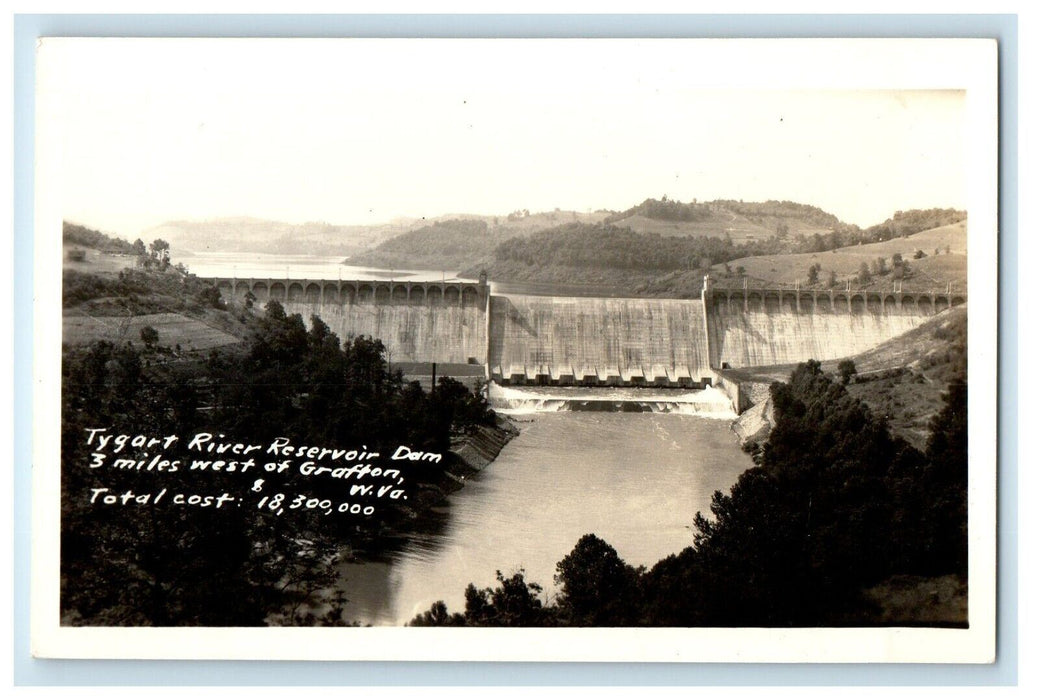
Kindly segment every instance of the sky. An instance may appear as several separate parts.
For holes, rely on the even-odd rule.
[[[366,224],[451,213],[504,215],[514,211],[625,209],[647,198],[789,200],[814,205],[862,227],[882,222],[898,209],[967,206],[965,92],[901,77],[901,65],[841,73],[845,66],[864,63],[840,44],[825,51],[790,51],[790,46],[671,41],[393,40],[106,40],[46,41],[38,60],[38,133],[60,154],[56,180],[39,186],[59,188],[62,218],[130,238],[168,220],[247,216],[297,223]]]

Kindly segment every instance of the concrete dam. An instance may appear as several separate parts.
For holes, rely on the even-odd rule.
[[[307,323],[312,315],[317,315],[342,339],[366,335],[382,340],[392,361],[485,364],[487,351],[487,317],[488,285],[473,283],[424,283],[381,281],[335,281],[279,279],[242,280],[216,279],[214,282],[225,300],[243,301],[250,293],[258,307],[273,299],[279,301],[288,314],[299,313]]]
[[[703,303],[698,300],[586,298],[510,295],[490,297],[488,356],[488,376],[500,383],[623,385],[647,384],[689,386],[711,376]]]
[[[725,387],[714,370],[834,359],[858,354],[914,328],[938,312],[966,302],[966,295],[860,291],[810,291],[794,289],[726,289],[714,287],[707,278],[700,299],[606,298],[493,294],[486,280],[431,282],[240,279],[212,279],[226,300],[252,299],[257,306],[276,298],[289,314],[319,315],[341,339],[367,334],[382,340],[392,361],[480,364],[487,378],[499,385],[658,387],[701,389],[712,384]]]
[[[831,360],[859,354],[917,327],[931,316],[953,306],[965,303],[966,295],[832,291],[711,289],[709,285],[703,296],[708,307],[706,316],[710,341],[710,361],[713,368],[764,366],[802,362],[808,359]]]

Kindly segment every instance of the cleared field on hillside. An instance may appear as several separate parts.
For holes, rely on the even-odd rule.
[[[741,215],[729,212],[719,212],[702,221],[668,221],[648,218],[639,214],[628,217],[613,224],[619,227],[628,227],[639,233],[654,233],[665,236],[710,237],[724,238],[727,234],[736,243],[769,239],[776,234],[776,227],[754,222]],[[788,235],[793,236],[800,234],[811,235],[815,233],[825,234],[829,232],[828,228],[820,226],[812,226],[794,219],[782,219],[789,229]],[[777,223],[782,220],[774,219]]]
[[[238,338],[199,321],[180,314],[164,313],[129,317],[67,315],[63,316],[63,342],[70,344],[84,344],[99,340],[105,340],[115,343],[133,342],[136,346],[141,344],[140,329],[148,325],[155,328],[159,335],[158,345],[173,347],[179,344],[183,350],[203,350],[239,342]]]
[[[930,289],[950,282],[964,290],[966,283],[967,258],[966,253],[966,221],[887,241],[843,248],[825,252],[758,256],[730,261],[729,266],[733,271],[742,266],[750,278],[784,284],[805,283],[810,265],[817,263],[823,268],[818,277],[823,284],[827,281],[830,271],[834,271],[841,281],[857,275],[863,262],[872,267],[877,258],[883,257],[890,270],[892,256],[898,252],[909,265],[912,275],[903,282],[904,291]],[[873,284],[864,288],[889,289],[894,279],[890,273],[876,278]],[[916,250],[922,250],[926,257],[913,259]],[[713,269],[720,273],[725,269],[725,265],[716,265]],[[933,254],[936,248],[940,254]]]
[[[615,222],[614,226],[627,227],[638,233],[654,233],[667,236],[700,237],[713,237],[724,238],[727,234],[737,243],[768,238],[775,233],[738,215],[725,213],[725,215],[713,215],[704,221],[668,221],[648,218],[637,214]]]

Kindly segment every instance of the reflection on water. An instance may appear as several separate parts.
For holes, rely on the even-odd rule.
[[[552,580],[556,565],[585,533],[594,533],[609,542],[630,565],[648,565],[691,544],[693,518],[697,510],[707,512],[714,490],[727,491],[740,473],[752,465],[724,421],[688,415],[641,413],[542,413],[522,425],[522,431],[487,469],[469,479],[464,488],[448,497],[443,526],[436,532],[411,538],[385,563],[342,566],[348,599],[347,618],[373,624],[403,624],[441,598],[454,613],[464,611],[464,589],[470,581],[481,587],[494,585],[496,569],[508,575],[521,567],[552,596],[557,592]]]

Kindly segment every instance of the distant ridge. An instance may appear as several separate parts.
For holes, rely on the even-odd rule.
[[[197,221],[181,220],[167,222],[142,233],[142,239],[149,240],[160,238],[169,241],[175,253],[182,255],[205,252],[251,252],[284,254],[353,255],[372,247],[406,230],[406,223],[359,226],[337,225],[324,222],[309,222],[301,224],[292,224],[246,216],[236,216]]]
[[[765,257],[824,252],[901,238],[966,220],[966,212],[954,209],[900,210],[883,222],[862,230],[813,205],[779,200],[752,202],[725,200],[679,202],[663,197],[647,199],[623,211],[580,212],[560,210],[537,212],[521,209],[498,215],[456,213],[420,218],[400,217],[388,223],[358,226],[313,222],[291,224],[242,215],[201,221],[173,220],[141,234],[146,242],[158,237],[169,241],[176,257],[206,252],[339,255],[350,264],[397,269],[423,269],[459,272],[471,277],[486,269],[494,281],[612,286],[640,295],[695,294],[697,282],[713,266],[713,274],[736,274],[737,266],[757,277],[807,275],[807,271],[771,264],[763,269],[755,262]],[[936,280],[957,276],[949,259],[923,262],[915,268]],[[838,258],[819,260],[826,275],[833,269],[842,277],[854,271],[831,267]],[[961,247],[943,240],[928,245],[927,254],[951,244],[954,251]],[[662,239],[689,239],[666,244]],[[720,270],[722,263],[733,263],[730,269]],[[661,283],[663,274],[675,281]]]

